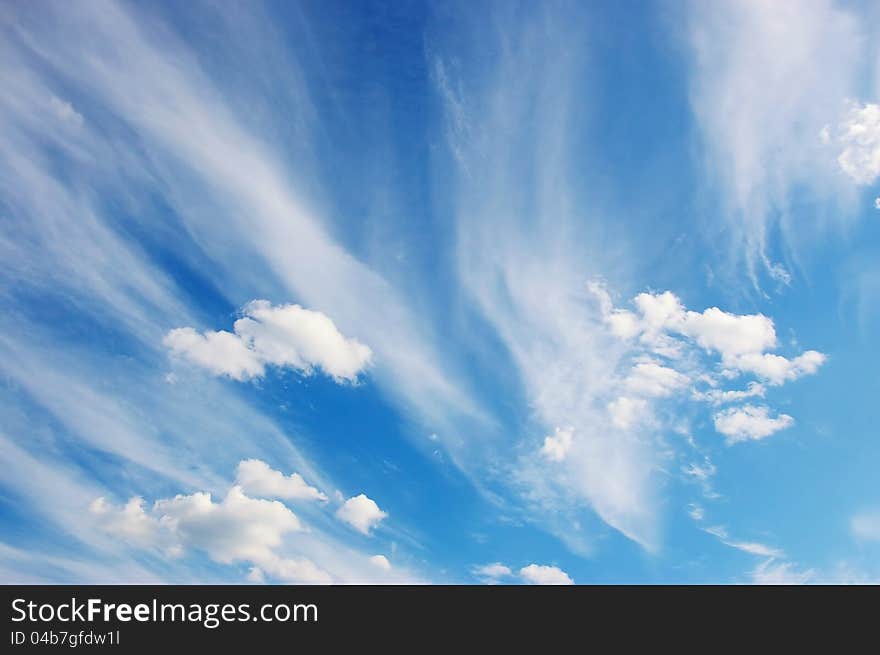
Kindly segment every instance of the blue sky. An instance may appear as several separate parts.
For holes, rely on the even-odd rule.
[[[813,1],[793,3],[457,3],[383,2],[5,3],[0,10],[0,60],[4,82],[0,113],[0,576],[4,582],[609,583],[868,582],[880,578],[880,448],[874,411],[878,392],[880,305],[880,16],[874,3]]]

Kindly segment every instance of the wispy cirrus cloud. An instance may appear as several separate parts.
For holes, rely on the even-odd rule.
[[[90,457],[111,457],[118,463],[91,486],[84,481],[96,473],[82,462],[47,455],[40,486],[9,477],[9,486],[46,521],[42,526],[78,550],[93,540],[55,511],[48,475],[70,480],[72,488],[148,493],[167,487],[217,490],[232,459],[255,456],[293,463],[309,480],[327,482],[327,478],[271,419],[213,380],[178,386],[164,381],[162,337],[174,326],[206,324],[203,300],[233,307],[255,297],[321,299],[320,306],[339,308],[339,319],[360,334],[381,335],[382,372],[377,375],[407,411],[426,416],[449,401],[466,414],[474,408],[456,385],[451,385],[399,292],[339,246],[291,187],[294,176],[267,136],[253,129],[198,55],[149,9],[107,1],[74,11],[61,5],[42,13],[20,5],[3,24],[3,72],[12,92],[0,100],[4,144],[0,184],[5,208],[0,247],[5,264],[0,291],[10,311],[3,319],[3,343],[5,380],[14,385],[15,401],[2,404],[10,465],[35,472],[32,450],[82,449]],[[309,350],[317,342],[304,338],[297,342],[300,368],[317,366],[339,379],[352,379],[369,356],[356,340],[343,340],[348,349],[328,354]],[[254,307],[256,328],[244,336],[251,343],[276,345],[266,332],[282,317],[270,307]],[[51,306],[80,321],[72,331],[46,314]],[[306,315],[307,330],[329,326],[317,313]],[[184,280],[199,280],[203,295],[194,299]],[[338,330],[310,331],[317,341],[338,336]],[[258,374],[261,362],[247,361],[241,371]],[[47,443],[29,441],[27,434],[51,433]],[[252,30],[269,29],[256,19],[241,24]],[[414,377],[404,385],[398,375]],[[69,499],[93,493],[69,493]],[[34,406],[29,416],[19,408]]]
[[[707,230],[727,229],[734,236],[732,261],[745,261],[756,284],[762,275],[784,282],[791,276],[777,257],[791,253],[806,233],[815,234],[825,221],[824,212],[804,210],[817,204],[846,205],[847,186],[838,174],[835,156],[828,156],[819,136],[825,126],[836,121],[845,100],[860,96],[862,66],[868,55],[870,24],[856,9],[825,0],[797,3],[742,0],[725,3],[689,3],[686,40],[691,48],[691,101],[702,146],[706,180],[717,191],[723,222]],[[851,212],[837,212],[843,219]]]

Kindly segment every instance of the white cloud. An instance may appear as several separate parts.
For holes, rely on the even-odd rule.
[[[675,294],[667,291],[662,293],[641,293],[632,300],[638,311],[629,315],[628,324],[633,326],[630,336],[639,338],[633,349],[657,353],[659,346],[671,363],[665,366],[643,354],[639,355],[624,382],[627,392],[649,398],[663,398],[689,388],[691,399],[718,405],[754,397],[765,397],[765,384],[776,386],[816,373],[828,357],[816,350],[808,350],[790,359],[765,350],[776,347],[778,341],[773,321],[762,314],[737,315],[712,307],[700,312],[687,310]],[[713,417],[716,430],[727,437],[729,443],[750,439],[761,439],[793,424],[793,417],[783,414],[772,418],[766,406],[746,405],[714,413]],[[608,409],[617,427],[632,427],[634,414],[647,415],[648,407],[634,407],[632,400],[621,397],[609,404]],[[615,332],[610,320],[626,311],[614,308],[607,290],[595,281],[588,288],[598,301],[603,321]],[[715,388],[723,381],[749,372],[764,382],[750,381],[744,391]],[[719,357],[720,375],[704,361],[713,354]],[[691,380],[701,381],[712,387],[707,391],[692,389]],[[686,366],[687,374],[672,367]],[[689,474],[699,473],[699,469],[692,469]]]
[[[247,347],[238,336],[225,331],[214,332],[210,330],[200,334],[190,327],[172,329],[163,339],[163,343],[175,354],[183,357],[217,375],[225,375],[236,380],[242,381],[255,377],[261,377],[264,373],[264,365],[257,353]]]
[[[227,564],[239,561],[249,561],[259,564],[273,555],[273,549],[280,545],[284,534],[301,530],[302,526],[297,516],[280,502],[247,497],[240,488],[234,485],[220,503],[213,501],[210,493],[200,492],[157,501],[154,506],[153,511],[162,527],[169,529],[179,540],[184,547],[194,547],[205,551],[216,561]]]
[[[876,197],[874,201],[874,208],[880,210],[880,197]]]
[[[684,473],[704,483],[716,474],[716,466],[706,457],[703,464],[692,463],[683,469]]]
[[[696,504],[692,503],[688,505],[688,516],[695,521],[702,521],[705,517],[705,511],[703,507]]]
[[[520,569],[519,574],[523,580],[530,584],[539,585],[574,585],[573,580],[563,571],[559,567],[531,564]]]
[[[668,396],[681,389],[687,387],[690,381],[687,376],[671,368],[663,366],[655,362],[642,362],[634,366],[625,382],[626,389],[633,393],[651,397],[663,397]]]
[[[240,380],[263,376],[265,365],[293,368],[307,375],[315,368],[319,368],[338,381],[355,381],[359,373],[371,363],[372,351],[357,340],[344,337],[329,318],[322,313],[305,309],[296,304],[275,306],[264,300],[254,300],[243,308],[243,317],[234,322],[234,334],[223,331],[198,334],[191,328],[179,328],[169,332],[163,342],[177,355],[184,357],[218,375],[225,375]]]
[[[880,512],[876,511],[858,514],[851,519],[851,530],[853,534],[857,539],[865,541],[876,541],[880,542]]]
[[[507,565],[496,562],[477,567],[473,571],[474,575],[478,577],[494,581],[503,577],[508,577],[512,575],[512,571]]]
[[[267,579],[298,584],[327,584],[335,582],[365,584],[423,582],[404,566],[392,566],[385,556],[360,552],[322,530],[323,520],[331,519],[327,505],[309,505],[309,516],[320,519],[308,527],[281,501],[249,497],[239,485],[233,485],[221,500],[214,500],[209,492],[199,492],[160,499],[149,506],[139,497],[132,498],[125,505],[115,506],[101,498],[91,501],[89,514],[94,519],[85,526],[112,536],[114,544],[122,543],[148,550],[163,557],[165,563],[181,562],[181,556],[193,551],[200,551],[216,562],[229,565],[245,565],[249,567],[248,580],[259,583]],[[358,527],[368,530],[385,515],[367,499],[366,505],[359,503],[363,496],[353,499]],[[282,476],[284,492],[290,478]],[[275,476],[270,476],[274,484],[279,481]]]
[[[855,104],[851,106],[844,121],[840,126],[837,141],[842,148],[838,160],[841,169],[858,184],[867,185],[873,183],[880,175],[880,105],[869,103],[862,105]]]
[[[144,499],[137,497],[132,497],[123,507],[116,507],[106,501],[102,496],[92,502],[89,508],[92,513],[98,517],[100,527],[125,542],[142,547],[151,547],[157,544],[160,535],[157,522],[144,511]]]
[[[384,555],[378,554],[370,557],[369,560],[371,564],[382,570],[386,571],[390,571],[392,567],[388,559]]]
[[[116,2],[104,2],[75,11],[60,3],[43,14],[14,10],[9,24],[22,38],[0,39],[3,78],[9,92],[0,104],[3,216],[0,238],[1,281],[65,297],[68,309],[125,336],[119,350],[60,347],[64,324],[17,322],[15,339],[1,345],[5,376],[16,366],[7,351],[37,353],[51,376],[21,367],[32,402],[42,405],[14,439],[43,459],[49,456],[39,442],[26,438],[50,422],[61,451],[89,449],[119,457],[107,484],[135,479],[149,485],[155,472],[186,489],[217,489],[218,467],[227,465],[229,454],[248,453],[273,461],[289,461],[312,483],[322,478],[274,421],[207,376],[197,384],[162,390],[155,386],[154,352],[170,325],[198,325],[187,289],[146,253],[136,234],[161,238],[170,258],[194,265],[196,277],[217,281],[218,302],[255,297],[252,290],[322,308],[347,336],[356,333],[377,350],[386,372],[382,385],[413,416],[475,411],[464,382],[447,380],[449,358],[440,357],[423,330],[430,320],[406,306],[405,295],[331,239],[324,220],[297,198],[297,180],[311,176],[302,157],[294,163],[265,121],[240,120],[236,98],[261,103],[257,93],[229,94],[215,83],[228,77],[217,69],[203,70],[197,42],[178,38],[151,10]],[[226,33],[229,52],[258,57],[280,51],[270,37],[271,26],[255,14],[242,23],[218,13],[215,26]],[[128,213],[131,230],[118,230],[118,213],[107,209],[137,198],[152,198],[168,209],[159,232],[151,208]],[[298,126],[309,101],[301,88],[283,84]],[[66,512],[52,510],[52,535],[77,534]],[[33,495],[34,508],[60,507],[46,487]],[[73,111],[95,107],[107,121],[82,123]],[[244,379],[260,373],[246,362],[232,371]],[[285,48],[281,77],[298,66]],[[88,479],[91,472],[71,462],[73,479]],[[307,149],[308,129],[297,128],[296,144]],[[61,90],[75,90],[77,108],[67,102]],[[121,137],[137,140],[138,148],[120,148]],[[175,577],[186,580],[186,569],[175,563]],[[108,490],[96,488],[80,508]],[[9,407],[0,421],[8,429]]]
[[[727,362],[728,365],[743,372],[752,372],[772,385],[780,385],[788,381],[792,381],[804,376],[815,374],[827,358],[824,354],[811,349],[792,359],[769,353],[752,353],[741,355]]]
[[[718,224],[718,235],[725,234],[724,242],[731,244],[733,261],[744,259],[755,284],[759,268],[769,271],[775,265],[768,257],[776,249],[769,239],[779,232],[786,239],[793,223],[788,220],[792,205],[803,206],[805,195],[812,203],[838,201],[837,166],[821,142],[824,127],[838,115],[841,99],[854,96],[862,84],[861,75],[871,41],[867,28],[872,22],[855,7],[828,0],[799,3],[749,1],[735,2],[690,2],[687,23],[693,66],[690,97],[705,154],[707,186],[720,191],[720,214],[725,220]],[[820,233],[822,213],[799,212],[796,224],[801,243],[808,232]]]
[[[369,535],[372,529],[388,516],[386,512],[382,511],[374,501],[362,493],[346,500],[336,513],[337,517],[365,535]]]
[[[694,398],[698,400],[710,402],[711,404],[716,405],[742,400],[751,397],[757,397],[764,398],[766,391],[765,386],[752,380],[747,386],[746,390],[723,390],[713,389],[703,392],[694,391]]]
[[[747,440],[759,440],[770,436],[776,432],[788,428],[794,424],[794,420],[790,415],[780,414],[776,417],[770,416],[768,407],[764,406],[745,405],[743,406],[724,410],[714,414],[714,421],[715,429],[727,438],[728,443],[734,443]]]
[[[780,550],[758,542],[749,542],[735,541],[733,542],[727,542],[730,546],[747,553],[758,556],[775,558],[784,556],[784,553]]]
[[[261,561],[261,566],[264,571],[282,581],[295,584],[318,585],[327,585],[333,583],[333,577],[310,560],[305,558],[285,558],[271,555]]]
[[[560,462],[565,459],[572,446],[573,440],[573,428],[562,428],[556,427],[553,435],[549,435],[545,437],[541,451],[542,455],[551,461]]]
[[[640,313],[636,314],[613,308],[606,291],[595,283],[589,288],[599,298],[604,321],[608,323],[613,333],[617,333],[611,322],[614,317],[627,313],[631,336],[639,336],[639,341],[650,351],[679,359],[686,344],[678,339],[684,336],[708,353],[718,353],[723,365],[731,374],[751,373],[776,386],[815,373],[826,360],[826,355],[811,349],[791,359],[765,351],[777,347],[777,337],[773,321],[763,314],[737,315],[712,307],[700,312],[686,310],[677,296],[668,291],[661,293],[641,293],[632,300]],[[628,381],[630,387],[647,395],[662,396],[687,386],[689,380],[684,374],[654,362],[636,364]],[[715,401],[734,397],[724,395],[732,392],[712,391],[705,399]]]
[[[815,577],[815,571],[811,569],[804,571],[799,571],[789,562],[780,562],[770,559],[757,565],[751,574],[751,580],[752,584],[763,585],[798,585],[805,584]]]
[[[622,396],[608,404],[608,410],[614,425],[622,429],[627,429],[648,418],[649,418],[649,406],[647,401],[641,398],[634,398]]]
[[[504,384],[515,378],[535,423],[544,431],[540,442],[531,436],[528,443],[503,444],[504,436],[473,445],[484,473],[517,494],[528,514],[578,552],[590,549],[589,523],[570,521],[571,516],[594,511],[600,519],[642,545],[652,545],[658,533],[654,508],[660,478],[653,444],[614,427],[606,405],[619,394],[610,394],[606,383],[615,377],[626,348],[597,321],[594,303],[584,302],[584,284],[605,267],[578,205],[581,172],[569,166],[570,122],[578,108],[573,97],[583,77],[578,61],[587,53],[582,33],[572,28],[587,19],[587,10],[572,4],[572,12],[542,11],[541,21],[508,21],[501,11],[494,18],[504,24],[487,38],[501,38],[510,45],[491,48],[497,55],[466,69],[443,57],[443,79],[436,90],[445,102],[448,146],[461,165],[450,173],[456,190],[451,205],[455,214],[454,263],[462,292],[503,346],[504,365],[482,367],[482,379]],[[548,459],[540,453],[544,436],[559,426],[573,427],[574,440],[563,461],[553,463],[553,476],[548,475]],[[534,66],[535,54],[558,63],[551,76]],[[541,129],[523,131],[516,127],[528,123]],[[524,88],[542,89],[541,93],[521,93]],[[609,262],[616,258],[605,248]],[[495,434],[511,433],[504,427]],[[531,450],[521,458],[525,445]]]
[[[750,542],[735,540],[730,538],[725,528],[718,526],[710,527],[703,529],[708,533],[716,537],[723,543],[728,546],[753,555],[770,558],[781,558],[785,556],[783,551],[758,542]]]
[[[115,508],[100,497],[89,507],[103,530],[130,543],[143,547],[163,546],[167,555],[176,557],[188,549],[202,550],[213,560],[222,564],[249,563],[253,565],[249,580],[261,579],[263,571],[285,582],[305,584],[326,584],[332,582],[332,577],[306,558],[291,559],[279,556],[276,551],[286,534],[303,530],[300,520],[281,502],[250,498],[237,486],[233,486],[220,502],[213,501],[210,493],[200,492],[157,501],[148,513],[141,498],[133,498],[123,507]]]
[[[748,315],[738,315],[725,312],[716,307],[711,307],[701,313],[688,311],[678,331],[693,338],[704,349],[718,352],[725,359],[736,357],[744,354],[761,352],[776,346],[777,341],[773,321],[762,314]]]
[[[295,472],[287,476],[280,472],[269,467],[265,462],[256,459],[242,460],[237,467],[236,482],[245,492],[255,496],[285,499],[298,499],[327,501],[327,496],[316,488],[308,485],[302,477]]]

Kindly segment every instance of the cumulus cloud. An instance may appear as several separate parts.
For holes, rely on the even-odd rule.
[[[824,354],[813,350],[809,350],[794,358],[790,359],[770,353],[748,353],[732,359],[728,363],[741,372],[751,372],[775,386],[781,385],[787,381],[792,381],[804,376],[815,374],[827,358]]]
[[[247,347],[237,335],[224,331],[206,331],[200,334],[190,327],[169,330],[162,343],[175,354],[184,358],[218,376],[224,375],[236,380],[241,381],[256,377],[261,377],[264,373],[264,363],[257,353]]]
[[[668,396],[681,389],[687,387],[690,381],[687,376],[673,369],[652,361],[635,364],[624,384],[628,391],[646,396],[661,397]]]
[[[164,546],[168,555],[180,555],[188,549],[203,551],[214,561],[224,564],[247,563],[252,565],[249,580],[261,579],[263,571],[283,581],[306,584],[324,584],[332,582],[332,577],[306,558],[291,559],[279,556],[276,552],[286,534],[301,531],[303,527],[297,516],[280,502],[248,497],[239,486],[233,486],[220,502],[215,502],[210,493],[199,492],[156,501],[148,512],[141,498],[133,498],[123,507],[115,507],[100,497],[89,507],[103,530],[130,543],[143,547]]]
[[[678,330],[683,334],[691,337],[706,350],[718,352],[724,360],[750,353],[760,352],[776,346],[777,342],[773,321],[762,314],[748,315],[738,315],[726,312],[716,307],[711,307],[701,313],[692,311],[687,312]],[[671,329],[677,329],[674,324]]]
[[[791,359],[765,351],[777,348],[777,337],[773,320],[762,314],[738,315],[714,307],[698,312],[686,309],[676,295],[668,291],[660,293],[640,293],[632,300],[638,312],[613,308],[606,290],[594,282],[589,288],[599,301],[603,319],[614,334],[621,334],[615,326],[626,315],[627,338],[638,338],[639,343],[650,352],[676,359],[692,344],[707,353],[719,355],[722,365],[730,376],[751,373],[772,385],[780,385],[817,372],[826,359],[826,355],[814,350],[809,350]],[[627,381],[630,387],[646,395],[663,396],[687,386],[689,381],[686,375],[655,362],[641,362],[634,367]],[[712,401],[725,398],[724,391],[717,391],[704,398]]]
[[[374,501],[362,493],[346,500],[336,513],[337,518],[348,524],[356,530],[366,535],[384,519],[389,515],[382,511]]]
[[[133,497],[122,507],[114,506],[103,497],[99,497],[92,502],[89,508],[92,514],[96,516],[100,527],[126,543],[142,547],[150,547],[156,545],[159,539],[158,523],[144,511],[144,498]]]
[[[533,563],[519,569],[516,574],[521,582],[534,585],[574,585],[573,580],[563,571],[557,567],[546,565],[539,565]],[[506,578],[513,578],[514,572],[510,566],[496,562],[476,567],[472,570],[473,574],[487,584],[495,584]]]
[[[530,584],[539,585],[573,585],[574,581],[563,571],[559,567],[534,564],[530,564],[520,569],[519,574],[524,581]]]
[[[614,426],[625,429],[634,427],[637,417],[648,416],[650,411],[647,401],[668,397],[690,388],[690,399],[718,405],[766,395],[766,385],[777,386],[817,372],[827,359],[826,355],[811,349],[791,358],[765,351],[776,347],[778,341],[773,320],[762,314],[737,315],[714,307],[698,312],[687,309],[674,293],[639,293],[633,300],[636,311],[615,308],[607,291],[601,283],[593,282],[588,287],[598,302],[602,319],[613,334],[621,335],[632,344],[636,359],[622,382],[627,393],[607,405]],[[727,437],[728,443],[764,438],[793,424],[794,418],[785,414],[772,417],[767,406],[745,405],[716,412],[712,417],[716,430]],[[723,381],[750,373],[759,379],[750,381],[745,389],[718,389]],[[708,391],[695,389],[694,381],[709,385]],[[707,359],[713,355],[718,358],[714,368]],[[699,474],[698,468],[690,470],[688,474]],[[621,323],[627,326],[625,331],[620,330]]]
[[[240,381],[263,376],[267,365],[291,368],[309,376],[316,367],[339,382],[346,381],[353,382],[372,360],[372,350],[355,339],[343,336],[330,318],[320,312],[309,310],[294,304],[274,306],[265,300],[254,300],[244,307],[242,316],[233,325],[234,333],[223,331],[206,331],[201,334],[188,327],[171,330],[162,341],[174,354],[205,368],[215,375],[224,375]]]
[[[716,430],[727,438],[728,443],[734,443],[749,440],[759,440],[767,437],[794,424],[794,420],[790,415],[782,414],[771,418],[769,408],[764,406],[745,405],[741,407],[730,408],[719,412],[714,415],[714,424]]]
[[[167,528],[179,538],[182,545],[203,550],[220,563],[232,563],[238,561],[260,562],[270,556],[274,548],[280,545],[284,534],[301,530],[302,526],[297,516],[280,502],[247,497],[239,486],[233,486],[219,504],[213,500],[210,493],[200,492],[157,501],[152,509],[163,527]]]
[[[852,104],[839,128],[838,143],[842,149],[838,157],[840,168],[859,185],[872,184],[880,175],[880,105],[871,103],[865,104]]]
[[[874,201],[874,208],[880,210],[880,197],[876,197]]]
[[[499,562],[495,562],[477,567],[473,571],[474,575],[480,578],[491,581],[496,581],[501,578],[508,577],[513,574],[511,568]]]
[[[285,476],[258,460],[242,460],[237,469],[236,482],[221,499],[217,500],[210,493],[202,491],[160,499],[149,505],[140,497],[134,497],[122,506],[114,505],[101,496],[90,503],[90,514],[96,527],[120,541],[135,547],[151,550],[168,558],[176,558],[193,551],[201,552],[219,564],[249,566],[247,580],[261,583],[268,578],[284,582],[302,584],[328,584],[335,581],[378,583],[392,579],[403,582],[415,579],[406,569],[394,568],[385,556],[360,553],[327,536],[314,526],[307,527],[293,511],[280,501],[253,497],[245,489],[255,494],[297,499],[321,500],[324,496],[307,485],[297,475]],[[365,534],[387,515],[363,494],[348,500],[336,515]]]
[[[236,482],[245,492],[255,496],[285,499],[317,500],[326,501],[328,497],[316,488],[307,484],[300,474],[295,472],[287,476],[280,472],[271,468],[263,461],[254,459],[240,461],[237,469]]]
[[[573,440],[573,428],[561,428],[557,427],[553,435],[546,436],[540,453],[550,461],[560,462],[565,459],[572,446]]]

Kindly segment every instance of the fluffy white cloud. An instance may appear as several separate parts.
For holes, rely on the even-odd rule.
[[[262,570],[282,581],[297,584],[327,585],[333,582],[332,576],[307,558],[282,558],[273,554],[262,560],[261,565]]]
[[[263,582],[270,578],[277,581],[301,584],[414,582],[419,579],[404,567],[393,567],[386,557],[360,552],[324,532],[318,525],[305,527],[293,511],[280,501],[249,496],[239,484],[234,484],[221,499],[215,500],[209,492],[199,492],[160,499],[148,506],[141,497],[134,497],[122,506],[114,505],[101,497],[91,501],[89,528],[97,527],[118,541],[159,554],[168,559],[177,558],[191,551],[200,551],[217,563],[248,566],[247,579],[253,582]],[[259,492],[300,497],[304,490],[310,500],[317,499],[313,489],[290,476],[284,476],[256,460],[243,460],[237,470],[239,480],[252,483]],[[363,495],[348,500],[338,515],[359,530],[366,533],[386,516],[370,499]],[[327,506],[319,505],[312,510],[331,512]]]
[[[273,556],[273,549],[280,545],[284,534],[303,529],[299,520],[286,506],[277,501],[250,498],[237,486],[233,486],[220,503],[214,502],[210,493],[200,492],[157,501],[152,509],[161,525],[176,535],[183,546],[197,548],[206,552],[215,560],[222,563],[231,563],[240,561],[262,562]]]
[[[342,335],[329,317],[319,312],[306,309],[294,304],[273,306],[267,300],[254,300],[244,307],[243,316],[233,324],[234,334],[224,331],[207,331],[201,334],[188,327],[171,330],[162,341],[175,354],[205,368],[216,375],[226,375],[238,381],[263,376],[266,365],[292,368],[308,375],[317,367],[338,381],[355,381],[359,373],[370,364],[372,357],[370,348],[356,340]]]
[[[725,312],[716,307],[711,307],[700,313],[688,310],[685,319],[677,331],[691,337],[704,349],[718,352],[725,359],[749,353],[757,353],[776,346],[777,341],[773,321],[762,314],[746,315],[738,315]]]
[[[117,507],[111,504],[103,497],[99,497],[91,503],[89,510],[97,517],[99,526],[116,537],[127,543],[142,547],[149,547],[157,545],[160,533],[158,523],[144,511],[144,498],[132,497],[123,507]]]
[[[553,435],[546,436],[540,453],[550,461],[560,462],[565,459],[572,446],[573,440],[573,428],[561,428],[557,427]]]
[[[851,519],[851,530],[854,536],[859,539],[865,541],[880,541],[880,511],[876,511],[858,514]]]
[[[632,300],[639,314],[613,308],[606,290],[594,281],[589,288],[599,300],[603,318],[613,334],[622,335],[616,324],[626,315],[627,338],[639,336],[639,340],[648,351],[676,359],[680,358],[687,344],[682,338],[688,339],[706,352],[718,354],[728,374],[751,373],[773,385],[779,385],[816,372],[826,359],[825,355],[811,349],[791,359],[765,351],[777,347],[777,337],[773,321],[763,314],[737,315],[712,307],[700,312],[686,310],[678,298],[669,291],[657,294],[641,293]],[[645,395],[664,396],[687,386],[689,380],[684,374],[654,362],[642,362],[635,365],[626,384]],[[725,391],[714,391],[705,400],[724,400]]]
[[[503,577],[508,577],[512,575],[512,570],[507,566],[498,562],[496,562],[477,567],[473,571],[474,575],[480,578],[488,579],[493,581]]]
[[[362,534],[369,535],[372,529],[388,516],[386,512],[382,511],[374,501],[362,493],[346,500],[336,513],[337,518],[347,523]]]
[[[729,443],[733,443],[748,440],[757,440],[765,438],[783,429],[790,427],[795,421],[790,415],[780,414],[776,417],[770,416],[768,407],[762,406],[744,405],[746,406],[731,408],[714,414],[714,421],[715,429],[726,437]]]
[[[661,365],[656,362],[650,361],[636,364],[632,369],[625,383],[627,390],[633,393],[651,397],[663,397],[668,396],[681,389],[687,387],[690,381],[687,376],[671,368]]]
[[[163,344],[176,355],[183,357],[217,375],[224,375],[239,381],[262,376],[264,372],[264,363],[256,352],[248,348],[238,336],[225,331],[207,331],[201,334],[188,327],[170,330],[163,340]]]
[[[323,501],[327,500],[326,495],[314,487],[308,485],[302,477],[295,472],[287,476],[280,472],[269,467],[265,462],[256,459],[242,460],[237,467],[236,482],[245,492],[255,496],[290,499],[318,500]]]
[[[258,352],[267,362],[280,366],[288,366],[308,372],[317,365],[336,380],[353,380],[371,361],[372,353],[369,348],[355,339],[347,338],[340,333],[330,318],[320,312],[308,310],[296,305],[284,305],[273,307],[267,300],[254,300],[245,307],[245,316],[235,322],[234,329],[249,346]]]
[[[856,104],[851,106],[840,128],[837,140],[842,149],[837,159],[842,170],[858,184],[872,184],[880,175],[880,105],[871,103],[862,105]]]
[[[880,197],[876,197],[874,201],[874,208],[880,210]]]
[[[265,572],[285,582],[304,584],[326,584],[332,582],[332,577],[306,558],[291,559],[279,556],[276,552],[286,534],[303,530],[298,517],[280,502],[247,497],[239,486],[233,486],[220,502],[215,502],[209,493],[201,492],[159,500],[147,511],[141,498],[132,498],[124,507],[114,507],[100,497],[89,507],[103,530],[129,543],[143,547],[163,547],[168,556],[178,556],[188,549],[202,550],[214,561],[225,564],[248,563],[252,565],[249,580],[261,581]]]
[[[522,579],[530,584],[541,585],[573,585],[574,581],[563,571],[557,567],[544,565],[530,564],[520,569],[519,573]]]
[[[669,290],[659,294],[654,294],[645,292],[637,295],[633,302],[641,313],[640,330],[650,335],[654,335],[676,325],[681,324],[684,318],[684,309],[678,297]]]
[[[750,353],[739,356],[729,361],[729,365],[742,372],[750,372],[765,380],[772,385],[781,385],[787,381],[792,381],[804,376],[814,374],[827,359],[824,354],[811,349],[792,359],[769,353]]]

